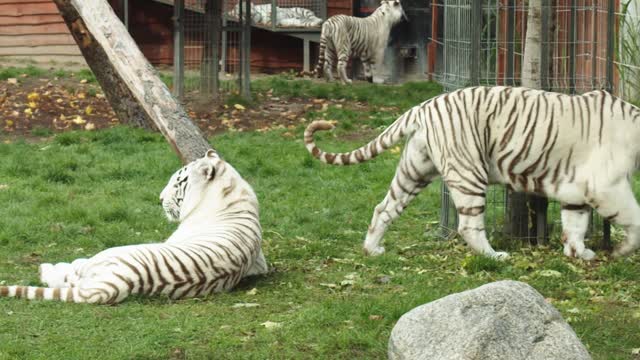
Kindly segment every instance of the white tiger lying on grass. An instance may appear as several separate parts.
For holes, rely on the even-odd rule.
[[[382,64],[391,28],[400,21],[402,17],[407,18],[399,0],[382,0],[380,6],[368,17],[360,18],[344,15],[335,15],[326,20],[322,26],[319,49],[319,59],[314,72],[319,77],[323,74],[328,81],[333,81],[333,69],[337,64],[337,71],[343,83],[353,83],[346,73],[347,63],[350,57],[355,57],[360,59],[363,65],[365,76],[369,82],[373,82],[373,74],[377,72],[377,67]]]
[[[408,110],[381,134],[365,146],[347,153],[326,153],[316,146],[312,135],[319,130],[330,130],[334,126],[324,120],[310,123],[304,134],[305,147],[315,157],[328,164],[349,165],[368,161],[404,138],[408,137],[397,171],[386,197],[376,208],[364,244],[364,251],[372,256],[385,252],[380,243],[387,227],[420,191],[436,178],[442,176],[450,191],[459,215],[459,231],[472,249],[487,256],[501,258],[508,254],[494,251],[487,239],[484,227],[485,195],[489,183],[502,183],[515,190],[540,194],[560,201],[563,230],[564,254],[588,260],[594,258],[595,253],[583,245],[589,219],[589,205],[597,210],[600,215],[624,227],[629,237],[613,252],[616,256],[629,254],[640,247],[640,207],[634,197],[630,181],[632,174],[640,165],[640,109],[603,91],[594,91],[578,96],[573,96],[524,88],[494,87],[472,87],[438,96]]]
[[[163,243],[146,244],[116,247],[101,252],[89,259],[79,259],[71,263],[42,264],[40,268],[41,281],[49,287],[13,286],[0,286],[0,297],[15,297],[83,303],[116,304],[122,301],[131,294],[152,295],[165,295],[173,299],[196,297],[231,289],[245,276],[267,273],[267,265],[261,249],[261,232],[257,199],[251,187],[232,166],[221,159],[214,151],[210,149],[205,156],[181,168],[173,175],[160,195],[163,208],[170,221],[180,221],[179,228]]]

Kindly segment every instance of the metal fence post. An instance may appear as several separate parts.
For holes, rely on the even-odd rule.
[[[173,91],[175,97],[182,99],[184,95],[184,17],[184,0],[175,0],[174,3],[174,63],[173,61],[174,68]]]
[[[214,99],[218,96],[219,82],[218,73],[219,75],[219,55],[220,35],[222,15],[222,4],[216,0],[206,0],[204,7],[204,15],[205,27],[204,42],[202,58],[201,73],[201,83],[200,81],[201,92],[206,95],[212,95]]]
[[[614,87],[614,64],[615,20],[615,0],[608,0],[607,19],[607,44],[606,67],[606,89],[608,92],[613,93]],[[611,236],[611,223],[605,219],[603,222],[603,232],[602,247],[607,250],[612,249]]]
[[[541,0],[541,37],[540,72],[540,76],[541,88],[544,90],[550,90],[549,80],[549,60],[550,56],[549,49],[549,40],[550,6],[550,0]]]
[[[277,26],[277,0],[271,0],[271,26],[274,32],[276,30]]]
[[[482,24],[482,0],[472,0],[472,24],[471,45],[471,85],[479,85],[480,79],[480,50],[481,46]]]
[[[515,0],[508,0],[507,11],[507,32],[506,37],[507,45],[506,74],[507,79],[506,85],[511,86],[515,86],[514,56],[515,50],[514,52],[515,43],[514,45],[515,27]]]
[[[569,36],[569,91],[572,95],[576,93],[576,68],[575,64],[576,60],[576,19],[577,13],[576,4],[576,0],[570,0],[570,13]]]
[[[251,100],[250,79],[250,60],[251,38],[251,27],[252,23],[251,14],[251,0],[245,0],[245,20],[242,27],[242,35],[241,46],[242,50],[241,67],[241,71],[242,75],[241,80],[241,93],[244,98],[248,100]]]

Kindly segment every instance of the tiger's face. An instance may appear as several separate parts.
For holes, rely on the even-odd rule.
[[[171,177],[168,183],[160,194],[163,209],[169,221],[175,222],[182,221],[198,204],[202,198],[202,193],[207,184],[215,178],[215,164],[218,157],[214,150],[209,150],[204,157],[196,160],[177,170]]]
[[[380,5],[386,7],[385,12],[390,19],[395,23],[399,22],[403,18],[408,22],[408,18],[402,7],[400,0],[383,0]]]

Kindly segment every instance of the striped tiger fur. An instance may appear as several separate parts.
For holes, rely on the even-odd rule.
[[[382,64],[386,47],[391,29],[394,25],[400,22],[402,17],[407,18],[399,0],[382,0],[380,6],[368,17],[360,18],[344,15],[335,15],[326,20],[322,26],[319,47],[319,59],[314,72],[319,77],[323,74],[328,81],[333,81],[333,69],[337,64],[337,71],[343,83],[353,83],[346,73],[347,63],[350,57],[356,57],[360,59],[363,65],[365,76],[368,82],[373,82],[373,74],[377,72],[377,66]]]
[[[589,220],[588,207],[592,207],[602,216],[622,226],[629,236],[613,252],[617,256],[630,254],[640,246],[640,207],[634,197],[630,182],[632,173],[640,166],[640,109],[603,91],[593,91],[577,96],[522,88],[500,87],[472,87],[437,96],[408,110],[375,139],[358,149],[345,153],[326,153],[316,146],[313,136],[316,131],[333,129],[333,125],[324,121],[315,121],[308,126],[304,135],[305,146],[314,157],[327,164],[350,165],[368,161],[406,137],[407,141],[393,180],[385,198],[375,209],[364,243],[366,254],[377,255],[385,251],[380,244],[387,226],[400,215],[412,199],[439,175],[449,188],[459,216],[459,232],[474,251],[491,257],[502,258],[509,254],[494,251],[487,239],[484,226],[485,196],[489,184],[499,183],[518,191],[540,194],[560,201],[565,255],[590,260],[596,255],[583,244]]]
[[[230,289],[246,276],[266,273],[267,265],[261,249],[261,227],[259,222],[258,203],[253,191],[232,166],[221,159],[214,151],[210,149],[205,156],[178,170],[172,177],[160,195],[164,212],[171,221],[180,221],[179,228],[163,243],[134,245],[111,248],[101,252],[89,259],[79,259],[70,264],[42,264],[40,268],[40,280],[48,287],[16,286],[0,286],[0,297],[12,297],[51,300],[80,303],[117,304],[132,294],[148,295],[165,295],[172,299],[179,299],[202,296]]]
[[[322,24],[323,20],[316,16],[314,12],[308,9],[300,7],[276,7],[276,27],[318,27]],[[272,20],[271,14],[272,10],[272,4],[251,4],[251,18],[253,23],[262,25],[271,26]],[[227,14],[235,19],[239,19],[240,9],[240,2],[235,7],[230,10]]]

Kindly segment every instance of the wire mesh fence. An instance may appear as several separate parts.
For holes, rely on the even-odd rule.
[[[252,4],[251,17],[253,25],[267,28],[272,31],[289,31],[292,29],[311,29],[316,30],[321,27],[323,20],[326,19],[326,0],[253,0]],[[241,18],[239,0],[225,0],[225,17],[236,21]]]
[[[633,103],[640,104],[640,3],[636,0],[542,0],[541,16],[542,21],[540,62],[543,89],[568,93],[581,93],[595,89],[605,89]],[[529,0],[434,0],[431,7],[434,17],[430,50],[429,74],[449,90],[475,85],[520,85],[522,80],[521,72],[525,41]],[[486,220],[488,233],[494,236],[502,235],[506,227],[504,219],[509,217],[509,193],[501,186],[492,186],[487,196]],[[457,230],[457,217],[454,205],[444,184],[442,188],[441,227],[443,236],[449,236]],[[559,203],[551,202],[546,213],[545,235],[557,236],[561,228]],[[527,219],[520,219],[527,227],[522,239],[534,242],[540,238],[535,217],[524,213]],[[603,220],[593,214],[589,233],[593,237],[599,237]],[[608,228],[603,226],[606,235]]]
[[[223,15],[224,4],[218,0],[174,0],[174,93],[181,98],[200,98],[207,99],[216,98],[220,95],[220,91],[230,93],[238,92],[249,93],[248,84],[249,73],[248,68],[250,45],[250,29],[247,24],[227,20]],[[239,9],[241,14],[247,12],[247,5],[251,2],[243,0]]]

